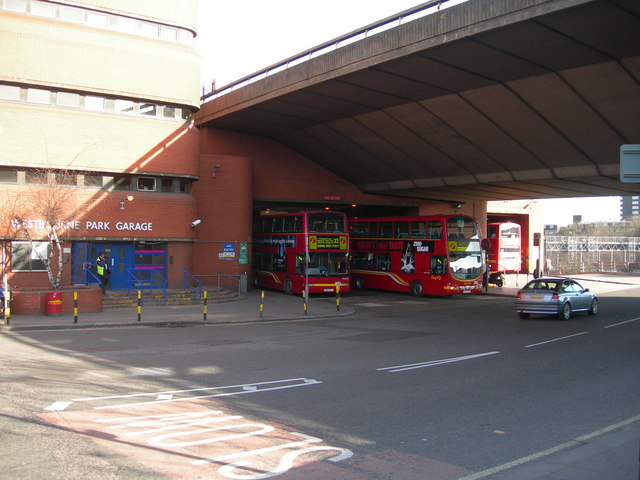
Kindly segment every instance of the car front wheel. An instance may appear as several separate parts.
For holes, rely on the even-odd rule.
[[[561,320],[568,320],[571,316],[571,307],[568,301],[561,306],[561,309],[558,315]]]
[[[596,315],[598,312],[598,301],[595,297],[591,302],[591,306],[589,312],[588,310],[589,315]]]

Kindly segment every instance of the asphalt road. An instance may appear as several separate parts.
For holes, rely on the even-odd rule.
[[[514,312],[512,298],[488,297],[421,298],[377,292],[353,293],[342,300],[357,309],[357,314],[347,318],[274,323],[199,327],[17,332],[0,337],[0,360],[3,446],[0,478],[99,479],[214,478],[351,479],[458,479],[539,452],[640,414],[640,314],[637,307],[640,290],[600,287],[600,313],[594,317],[579,314],[564,322],[542,316],[520,321]]]

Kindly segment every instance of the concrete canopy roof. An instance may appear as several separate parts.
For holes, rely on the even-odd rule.
[[[619,146],[640,143],[640,1],[632,0],[470,0],[466,3],[399,25],[268,76],[205,102],[195,120],[200,128],[208,126],[273,138],[353,183],[368,193],[457,202],[517,199],[640,194],[640,185],[619,182]]]

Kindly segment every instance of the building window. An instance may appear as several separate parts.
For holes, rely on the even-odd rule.
[[[56,97],[56,104],[60,106],[79,108],[80,106],[80,96],[79,94],[63,92],[57,92]]]
[[[54,180],[57,185],[77,185],[77,174],[70,172],[59,172],[54,174]]]
[[[103,112],[105,109],[105,100],[103,97],[93,96],[84,96],[84,109],[91,111]]]
[[[50,18],[56,18],[56,5],[47,2],[32,0],[31,7],[31,12],[33,15],[45,17]]]
[[[22,13],[26,13],[26,0],[4,0],[4,9],[10,11]]]
[[[138,177],[137,180],[137,189],[143,191],[155,191],[156,187],[156,179],[152,177]]]
[[[108,16],[105,14],[89,11],[87,14],[87,25],[98,28],[107,28],[108,24]]]
[[[138,28],[138,21],[135,19],[127,17],[118,17],[116,24],[116,30],[126,33],[137,34]]]
[[[47,173],[43,171],[35,170],[25,171],[25,183],[29,184],[33,184],[42,185],[47,184]]]
[[[183,179],[180,179],[179,190],[182,193],[190,193],[190,188],[191,182],[187,180]]]
[[[176,107],[166,106],[163,109],[163,117],[166,118],[171,118],[171,119],[175,118],[176,112]]]
[[[11,168],[5,167],[0,167],[0,183],[17,183],[17,177],[18,179],[17,171]]]
[[[140,31],[141,35],[152,38],[159,38],[159,25],[146,22],[141,22],[140,27],[141,25]]]
[[[88,175],[84,175],[83,183],[85,187],[102,187],[103,183],[103,177],[99,175],[96,175],[90,174]]]
[[[173,179],[169,178],[162,178],[161,181],[161,191],[164,192],[172,192],[173,190]]]
[[[27,102],[31,103],[46,104],[51,104],[51,92],[48,90],[32,88],[27,88]]]
[[[114,103],[114,111],[117,113],[134,113],[135,106],[133,101],[126,100],[116,99]]]
[[[113,185],[113,189],[116,190],[131,190],[131,177],[127,176],[114,176]]]
[[[142,103],[139,108],[139,112],[141,115],[152,116],[156,116],[157,114],[157,106],[153,104],[147,103]]]
[[[84,23],[84,11],[79,8],[68,6],[64,6],[60,5],[60,20],[76,23]]]
[[[15,272],[20,271],[27,272],[42,271],[46,271],[45,265],[41,258],[48,258],[49,252],[49,242],[21,242],[15,241],[11,243],[11,270]]]
[[[178,40],[178,31],[177,29],[172,27],[164,26],[161,33],[161,38],[164,40],[175,42]]]
[[[0,85],[0,100],[4,100],[19,101],[21,100],[21,91],[20,87],[16,86],[8,85]]]

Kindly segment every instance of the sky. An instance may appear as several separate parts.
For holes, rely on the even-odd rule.
[[[209,93],[214,78],[218,88],[303,51],[374,22],[425,2],[412,0],[324,0],[320,1],[302,0],[199,0],[199,19],[197,47],[202,57],[201,86]],[[573,215],[582,215],[582,223],[620,220],[620,197],[597,197],[589,198],[555,199],[541,200],[544,206],[544,223],[562,226],[573,223]]]

